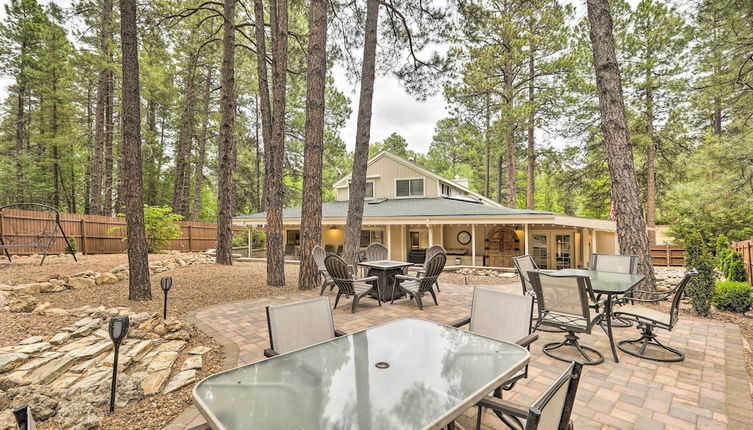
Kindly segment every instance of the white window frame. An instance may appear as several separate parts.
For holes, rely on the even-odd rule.
[[[413,198],[421,197],[425,197],[426,193],[426,177],[409,177],[407,178],[396,178],[394,182],[394,195],[396,199]],[[409,196],[398,196],[397,191],[397,185],[398,181],[407,181],[416,180],[423,180],[423,188],[422,186],[423,193],[420,195],[410,195],[410,182],[409,185]]]
[[[439,195],[442,196],[452,196],[453,187],[449,184],[444,182],[439,181]],[[448,192],[449,193],[443,193],[443,188],[447,188]]]

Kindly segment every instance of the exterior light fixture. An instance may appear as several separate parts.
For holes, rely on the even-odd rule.
[[[118,365],[119,349],[121,343],[126,336],[129,328],[129,318],[126,316],[116,316],[111,318],[108,328],[110,338],[112,339],[114,346],[113,372],[112,379],[110,403],[109,411],[114,413]]]
[[[168,277],[162,277],[160,281],[160,286],[164,293],[163,317],[163,319],[166,319],[167,307],[167,298],[168,292],[172,286],[172,277],[166,276]]]
[[[13,413],[17,423],[19,430],[36,430],[36,426],[32,415],[30,405],[23,405],[13,410]]]

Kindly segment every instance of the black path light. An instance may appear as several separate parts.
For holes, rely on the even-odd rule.
[[[163,319],[166,319],[167,309],[167,298],[168,292],[172,286],[172,277],[168,276],[161,278],[160,283],[162,291],[163,289],[164,296]]]
[[[36,430],[36,426],[32,414],[31,409],[29,405],[23,405],[13,410],[13,411],[19,430]]]
[[[110,406],[109,411],[114,413],[117,378],[118,361],[120,344],[126,336],[129,328],[129,318],[126,316],[116,316],[111,318],[109,325],[109,334],[114,344],[114,351],[113,370],[111,390]]]

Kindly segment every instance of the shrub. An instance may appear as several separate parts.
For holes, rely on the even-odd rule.
[[[684,242],[686,257],[686,267],[690,269],[694,268],[699,272],[691,281],[688,286],[686,292],[691,299],[691,303],[694,310],[698,315],[704,316],[708,315],[713,297],[716,274],[714,270],[713,258],[699,234],[695,233],[690,235]]]
[[[156,252],[161,248],[167,244],[169,240],[179,239],[182,235],[181,227],[176,222],[184,219],[181,215],[173,213],[171,208],[167,206],[154,206],[144,205],[144,214],[145,228],[148,241],[149,250],[150,254]],[[126,228],[123,225],[110,229],[110,231]],[[126,216],[123,214],[118,214],[118,216]],[[122,239],[127,239],[127,236]]]
[[[724,234],[720,234],[717,238],[715,244],[715,255],[717,259],[728,251],[730,250],[730,243],[728,239]]]
[[[70,245],[65,248],[65,254],[74,254],[74,255],[79,252],[75,238],[71,237],[69,238],[68,239],[68,245]]]
[[[728,269],[727,279],[732,282],[748,282],[748,277],[745,271],[744,266],[742,261],[736,260],[731,263]]]
[[[253,229],[252,238],[252,244],[254,249],[259,249],[264,247],[266,242],[266,235],[262,230],[258,229]],[[233,237],[233,247],[246,247],[248,244],[248,230],[243,230],[241,233]]]
[[[727,258],[725,267],[723,273],[726,278],[730,278],[732,266],[738,262],[742,265],[742,254],[738,252],[731,251]]]
[[[753,286],[745,282],[740,282],[725,281],[721,282],[717,282],[715,288],[715,293],[713,303],[718,309],[741,313],[748,311],[753,305]]]

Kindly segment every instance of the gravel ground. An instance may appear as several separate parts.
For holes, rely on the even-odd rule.
[[[79,319],[71,316],[61,316],[51,317],[32,314],[24,314],[5,312],[0,312],[0,346],[8,346],[17,344],[17,342],[31,336],[47,336],[53,333],[59,332],[62,328],[70,325]]]

